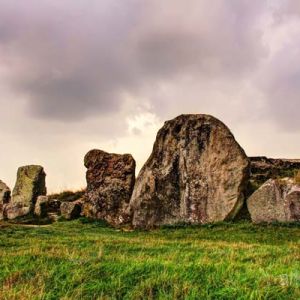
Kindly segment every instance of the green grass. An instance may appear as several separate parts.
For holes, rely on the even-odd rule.
[[[70,222],[59,222],[45,227],[30,227],[4,223],[0,229],[0,299],[182,299],[300,299],[300,227],[296,225],[281,225],[259,226],[244,222],[194,227],[190,226],[168,227],[148,232],[138,231],[133,232],[117,230],[96,222],[87,222],[84,218]]]

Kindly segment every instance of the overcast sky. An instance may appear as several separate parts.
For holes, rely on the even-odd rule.
[[[36,0],[0,0],[0,133],[1,137],[0,178],[13,188],[17,168],[24,164],[42,164],[47,174],[47,185],[50,192],[71,188],[76,189],[85,187],[85,169],[83,165],[83,157],[88,150],[95,148],[118,153],[133,153],[139,169],[150,154],[157,130],[162,126],[163,121],[184,113],[208,113],[217,117],[230,127],[236,138],[248,155],[265,155],[273,157],[300,158],[300,0],[266,1],[260,0]]]

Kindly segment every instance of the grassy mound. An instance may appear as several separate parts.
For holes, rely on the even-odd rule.
[[[300,226],[288,225],[258,226],[245,222],[197,227],[185,226],[163,228],[149,232],[137,231],[122,231],[111,228],[100,222],[88,222],[85,218],[70,222],[59,222],[48,226],[34,227],[0,223],[0,299],[223,299],[300,299]]]

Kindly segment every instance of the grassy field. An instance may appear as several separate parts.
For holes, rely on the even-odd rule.
[[[236,224],[221,224],[212,226],[165,228],[149,232],[125,232],[107,227],[96,222],[92,223],[84,219],[70,222],[59,222],[48,226],[38,227],[30,227],[2,223],[0,230],[0,299],[182,299],[300,299],[300,227],[296,225],[292,226],[256,226],[246,222],[240,222]]]

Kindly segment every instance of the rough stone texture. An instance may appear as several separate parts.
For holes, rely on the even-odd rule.
[[[0,180],[0,220],[2,220],[5,216],[5,206],[9,203],[10,199],[10,194],[11,192],[9,188],[5,183]]]
[[[300,160],[292,159],[277,159],[269,158],[263,156],[259,157],[250,157],[250,175],[251,181],[255,182],[258,185],[265,183],[269,179],[274,179],[280,177],[280,178],[285,177],[289,177],[293,176],[296,172],[300,170]]]
[[[294,159],[278,159],[268,158],[264,156],[258,156],[256,157],[249,157],[250,163],[250,178],[247,189],[246,194],[246,198],[248,198],[261,186],[269,179],[276,179],[281,178],[292,177],[300,171],[300,160]],[[248,210],[247,205],[245,200],[244,205],[238,214],[237,219],[252,220]]]
[[[48,202],[49,200],[47,196],[39,196],[36,201],[34,210],[34,214],[39,217],[42,218],[46,217],[47,216]]]
[[[47,215],[48,219],[52,222],[55,222],[59,220],[60,211],[59,214],[57,213],[48,212]]]
[[[61,215],[61,216],[69,220],[77,218],[80,216],[82,209],[82,201],[81,199],[73,202],[62,202],[60,207]]]
[[[24,216],[30,213],[31,212],[30,207],[26,206],[25,206],[21,203],[9,203],[5,208],[5,214],[8,220],[9,219],[14,219],[18,217]]]
[[[300,221],[300,185],[294,183],[294,179],[288,178],[282,179],[270,179],[257,190],[251,196],[247,201],[247,206],[251,216],[252,221],[255,223],[287,222]]]
[[[49,197],[45,196],[39,196],[37,199],[35,206],[34,213],[37,216],[41,218],[48,217],[49,213],[59,215],[60,213],[60,209],[61,201],[60,201],[56,199],[50,199]]]
[[[133,215],[133,227],[149,228],[159,225],[183,222],[200,224],[233,219],[243,204],[244,198],[244,191],[249,175],[249,162],[243,150],[235,140],[229,129],[220,121],[210,115],[182,115],[172,120],[167,121],[158,133],[151,155],[138,176],[130,204]]]
[[[17,217],[23,216],[29,213],[33,212],[36,200],[38,196],[42,195],[46,195],[45,177],[46,175],[42,167],[37,165],[28,165],[30,166],[19,167],[17,174],[17,179],[12,195],[11,203],[7,205],[6,210],[8,219],[13,219]]]
[[[47,211],[48,215],[49,213],[53,213],[60,214],[60,211],[61,201],[57,199],[49,199],[48,204]]]
[[[86,154],[84,161],[87,171],[86,175],[87,183],[86,197],[84,205],[83,214],[88,217],[104,220],[113,225],[118,225],[130,222],[131,220],[131,216],[127,209],[133,189],[135,181],[135,161],[130,154],[124,154],[124,155],[108,153],[100,150],[92,150]]]

